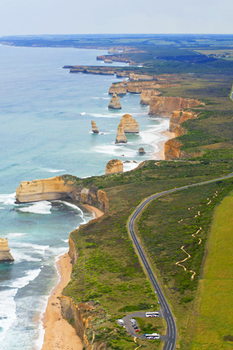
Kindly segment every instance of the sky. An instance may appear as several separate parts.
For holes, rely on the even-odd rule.
[[[102,34],[106,33],[125,34],[148,34],[181,34],[185,33],[190,34],[233,34],[233,22],[232,18],[233,10],[233,0],[166,0],[119,0],[115,1],[107,0],[20,0],[0,0],[0,36],[13,35],[58,34]]]

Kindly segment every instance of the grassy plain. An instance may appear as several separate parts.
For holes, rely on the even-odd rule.
[[[196,350],[200,349],[207,350],[225,350],[233,348],[233,315],[232,311],[233,299],[233,257],[232,253],[233,239],[232,231],[233,223],[233,193],[225,198],[221,204],[216,209],[210,235],[207,244],[207,252],[202,276],[200,280],[192,314],[188,326],[184,343],[182,349]]]

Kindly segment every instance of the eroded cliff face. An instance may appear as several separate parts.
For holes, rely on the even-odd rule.
[[[182,123],[190,119],[193,119],[197,117],[197,113],[196,115],[193,111],[183,111],[177,110],[179,111],[173,111],[171,116],[170,118],[169,131],[171,132],[175,132],[177,127]],[[177,132],[178,134],[178,131]]]
[[[151,98],[150,105],[149,115],[155,115],[159,116],[170,117],[173,111],[178,111],[176,110],[183,109],[192,108],[200,105],[200,101],[193,99],[174,97],[155,96]]]
[[[92,205],[105,212],[109,209],[108,199],[104,191],[98,189],[94,187],[87,188],[81,185],[78,188],[74,183],[74,181],[65,181],[63,177],[60,176],[51,178],[39,180],[21,182],[20,186],[16,189],[16,199],[18,203],[32,202],[46,200],[50,200],[65,199],[80,202],[80,203]]]
[[[61,305],[61,313],[63,318],[64,318],[69,322],[71,322],[76,331],[77,335],[79,336],[83,343],[85,350],[107,350],[106,344],[100,341],[95,341],[95,323],[100,319],[105,319],[106,315],[105,311],[101,308],[99,304],[95,305],[94,302],[90,301],[86,303],[80,303],[76,305],[72,300],[72,299],[66,296],[62,295],[60,299]]]
[[[120,160],[116,159],[112,159],[114,160],[111,160],[107,163],[105,171],[105,174],[107,174],[122,173],[123,171],[123,164]]]
[[[92,132],[96,134],[100,133],[99,132],[99,130],[97,126],[95,121],[92,120],[91,122],[92,128]]]
[[[161,84],[154,80],[150,81],[131,81],[127,82],[127,92],[132,93],[140,94],[143,90],[148,89],[152,89],[165,88],[171,86],[171,84]]]
[[[41,180],[26,181],[22,181],[20,185],[16,191],[16,200],[20,203],[31,202],[47,200],[51,200],[64,199],[72,196],[72,193],[77,190],[73,182],[68,181],[67,183],[60,177],[52,177],[54,178],[49,178]]]
[[[146,90],[142,90],[141,94],[140,103],[142,105],[149,105],[150,101],[152,97],[157,96],[161,94],[159,91],[150,89],[144,89]]]
[[[167,141],[164,146],[164,152],[165,160],[169,160],[182,159],[186,158],[191,156],[191,155],[181,150],[180,148],[182,145],[182,143],[178,140],[175,138],[174,138]]]

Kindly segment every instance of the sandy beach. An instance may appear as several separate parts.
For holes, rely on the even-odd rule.
[[[70,279],[72,268],[71,260],[67,252],[66,254],[62,255],[56,264],[58,270],[60,275],[60,278],[57,284],[54,288],[50,297],[49,298],[47,306],[46,311],[43,318],[43,325],[45,330],[44,341],[43,345],[41,350],[83,350],[83,345],[81,339],[77,335],[75,330],[66,320],[62,318],[61,313],[60,299],[59,298],[64,288],[68,283]],[[100,210],[89,205],[84,206],[94,214],[96,219],[104,214]]]

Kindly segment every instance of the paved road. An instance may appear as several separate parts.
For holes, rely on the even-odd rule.
[[[167,194],[189,188],[219,181],[232,177],[233,177],[233,173],[223,177],[211,180],[204,182],[184,186],[166,191],[161,192],[157,194],[153,195],[148,198],[142,203],[140,204],[130,218],[128,226],[130,234],[143,264],[149,277],[155,292],[157,294],[161,307],[161,312],[163,316],[167,323],[167,334],[160,338],[165,342],[163,350],[174,350],[176,342],[176,324],[172,312],[158,283],[150,265],[142,248],[138,240],[134,230],[134,224],[137,217],[148,203],[152,201],[157,198]]]

